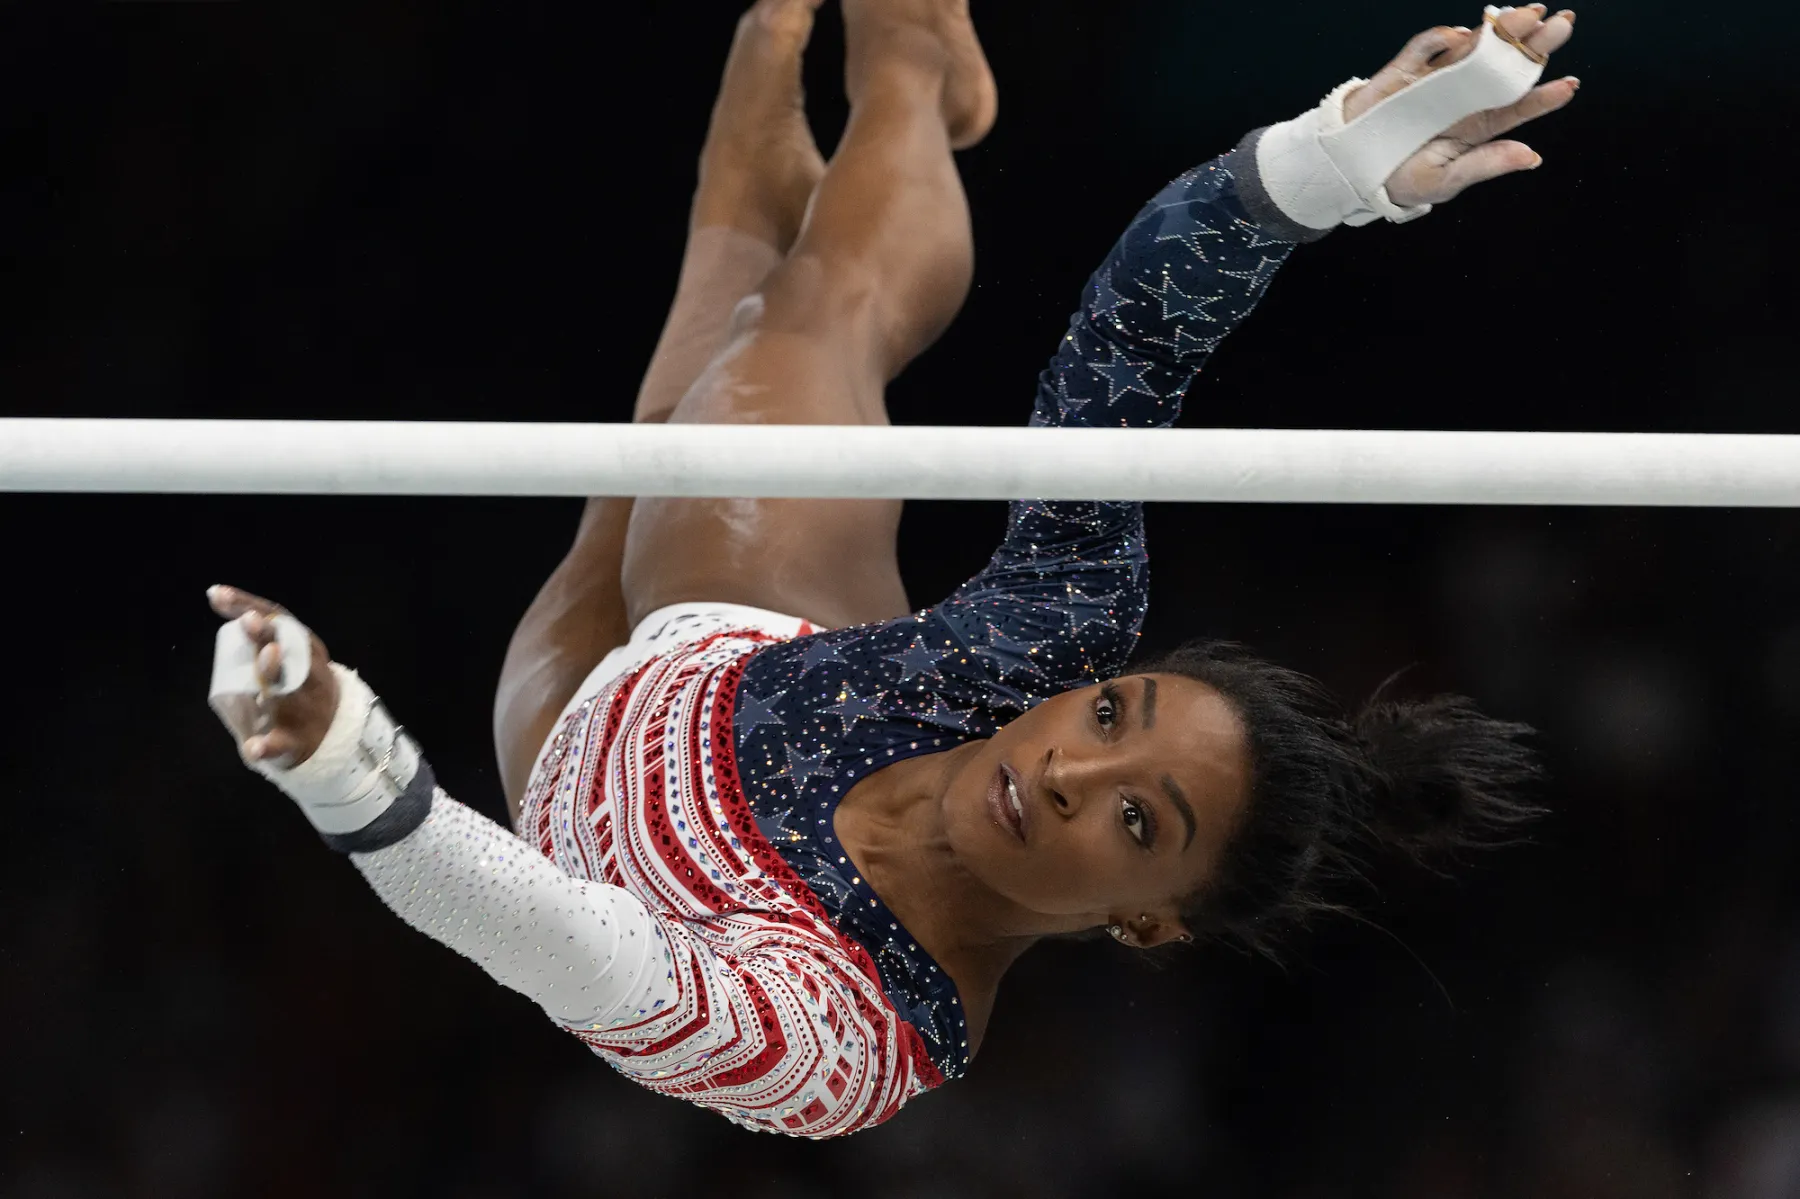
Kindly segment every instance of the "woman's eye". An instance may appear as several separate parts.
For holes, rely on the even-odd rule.
[[[1116,721],[1117,715],[1115,706],[1109,698],[1102,696],[1096,701],[1095,710],[1096,717],[1103,728],[1109,728]]]
[[[1147,822],[1144,811],[1134,800],[1124,800],[1123,805],[1123,818],[1125,826],[1130,834],[1141,843],[1145,840]]]

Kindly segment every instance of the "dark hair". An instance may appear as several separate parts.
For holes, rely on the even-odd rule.
[[[1232,705],[1247,731],[1252,769],[1249,802],[1208,885],[1185,904],[1184,918],[1195,936],[1224,939],[1272,958],[1277,937],[1318,913],[1348,911],[1333,895],[1345,884],[1361,880],[1373,855],[1390,849],[1428,866],[1455,858],[1458,851],[1517,843],[1519,826],[1544,813],[1516,792],[1541,773],[1532,752],[1518,741],[1534,729],[1486,717],[1465,696],[1439,695],[1414,703],[1386,699],[1394,675],[1350,718],[1319,681],[1255,657],[1238,643],[1197,640],[1139,666],[1133,673],[1168,673],[1195,679],[1215,689]]]

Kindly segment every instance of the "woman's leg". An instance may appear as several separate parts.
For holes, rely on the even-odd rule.
[[[808,199],[826,169],[801,110],[800,63],[819,0],[759,0],[739,23],[700,161],[688,240],[673,306],[637,397],[634,421],[664,421],[726,342],[732,312],[777,267],[798,236]],[[573,546],[528,608],[509,645],[496,697],[494,728],[503,788],[515,815],[538,751],[560,711],[605,653],[628,640],[632,626],[620,585],[621,563],[633,501],[630,497],[596,497],[587,502]]]
[[[994,90],[963,0],[844,0],[851,116],[842,144],[813,196],[804,228],[788,256],[733,316],[729,343],[677,405],[669,419],[680,422],[806,424],[886,424],[884,386],[938,336],[964,302],[972,271],[973,250],[967,205],[951,150],[979,139],[993,120]],[[632,508],[622,583],[630,621],[679,601],[726,601],[772,609],[831,626],[885,619],[908,611],[894,552],[900,502],[813,500],[706,500],[645,497]]]

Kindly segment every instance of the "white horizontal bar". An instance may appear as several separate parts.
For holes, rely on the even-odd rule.
[[[0,419],[0,491],[361,495],[807,497],[988,499],[1043,498],[1240,502],[1800,507],[1800,436],[1579,433],[1108,429],[33,419]]]

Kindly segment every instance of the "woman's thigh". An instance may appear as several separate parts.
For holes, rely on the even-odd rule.
[[[631,622],[677,602],[727,601],[782,612],[829,628],[889,619],[909,611],[895,551],[902,502],[804,499],[700,499],[643,497],[633,506],[621,580]],[[790,262],[771,281],[767,294],[746,299],[735,319],[733,340],[677,405],[670,423],[886,424],[882,352],[871,343],[881,335],[865,290],[841,280],[828,280],[814,264]]]

